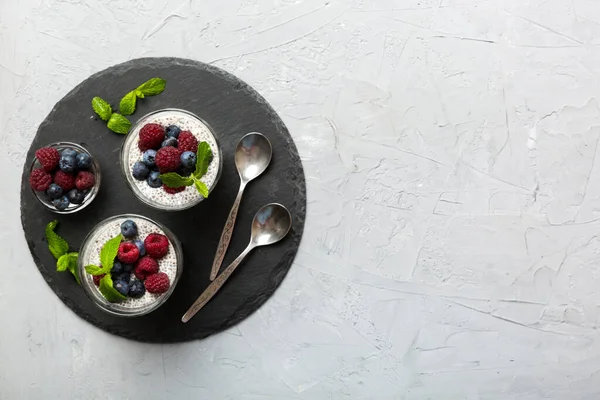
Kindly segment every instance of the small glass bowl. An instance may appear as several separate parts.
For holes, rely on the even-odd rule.
[[[90,170],[95,176],[95,185],[86,195],[83,202],[80,204],[76,204],[70,203],[68,207],[64,210],[58,210],[47,196],[45,191],[41,192],[36,191],[31,188],[32,191],[37,200],[52,212],[60,214],[71,214],[81,210],[88,206],[95,198],[99,191],[101,183],[101,172],[100,165],[96,159],[87,149],[75,143],[69,142],[57,142],[49,144],[43,147],[51,147],[55,148],[60,152],[65,149],[71,149],[75,150],[79,153],[84,153],[90,155],[92,162],[92,166]],[[43,167],[35,156],[34,156],[29,169],[29,175],[35,169]]]
[[[85,238],[80,249],[78,261],[78,272],[83,290],[96,306],[111,314],[126,317],[142,316],[155,310],[165,303],[173,292],[182,273],[183,265],[183,252],[180,242],[173,232],[160,223],[144,216],[133,214],[124,214],[107,218],[95,226]],[[166,272],[170,279],[170,287],[167,292],[159,295],[147,292],[139,299],[128,298],[122,302],[112,303],[105,298],[93,282],[93,276],[85,272],[85,265],[99,265],[99,252],[106,241],[120,234],[120,224],[128,219],[133,220],[138,226],[139,239],[150,233],[161,233],[168,237],[169,243],[169,251],[165,257],[159,260],[160,272]]]
[[[198,116],[188,111],[174,108],[167,108],[154,111],[140,118],[130,130],[123,144],[121,151],[121,167],[130,188],[136,197],[148,206],[165,211],[180,211],[193,207],[205,199],[198,193],[193,185],[188,187],[184,191],[174,194],[167,194],[162,187],[152,188],[144,181],[137,181],[132,174],[132,169],[134,162],[142,160],[142,153],[138,148],[139,132],[142,127],[149,123],[159,123],[165,127],[172,124],[180,126],[182,131],[189,130],[200,142],[204,141],[208,142],[213,152],[213,158],[210,164],[209,169],[203,181],[207,184],[209,195],[216,185],[220,177],[222,168],[222,154],[218,140],[212,128]]]

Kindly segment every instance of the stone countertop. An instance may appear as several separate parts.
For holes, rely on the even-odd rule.
[[[600,162],[596,162],[600,133],[600,3],[593,0],[293,0],[151,1],[129,0],[22,0],[0,2],[0,84],[1,192],[0,246],[5,274],[0,283],[0,399],[138,399],[193,398],[257,400],[262,399],[596,399],[600,396],[599,337],[600,309]],[[164,346],[137,343],[111,336],[79,319],[54,296],[33,264],[21,230],[18,187],[25,154],[40,122],[62,96],[91,74],[113,64],[143,56],[177,56],[205,61],[235,74],[258,90],[282,117],[296,141],[307,177],[308,213],[302,245],[292,269],[275,295],[253,316],[227,332],[202,341]]]

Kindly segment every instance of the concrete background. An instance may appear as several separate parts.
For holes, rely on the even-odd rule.
[[[0,250],[4,274],[0,282],[0,399],[72,398],[77,399],[407,399],[598,399],[600,395],[600,236],[600,162],[596,162],[600,133],[600,2],[593,0],[203,0],[0,0],[0,153],[1,173]],[[299,256],[279,291],[260,311],[230,331],[200,342],[163,346],[139,344],[110,336],[78,319],[52,293],[35,269],[22,234],[19,217],[19,181],[24,156],[37,127],[58,100],[88,75],[116,63],[141,56],[181,56],[209,62],[241,77],[267,98],[291,130],[304,163],[308,188],[308,219]]]

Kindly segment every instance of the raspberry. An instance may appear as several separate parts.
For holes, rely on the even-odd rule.
[[[122,242],[119,247],[117,257],[122,263],[129,264],[133,263],[137,261],[139,257],[139,251],[136,245],[132,242]]]
[[[144,256],[138,260],[135,266],[134,274],[137,278],[141,280],[145,280],[148,276],[157,273],[159,270],[159,265],[156,260],[149,256]]]
[[[100,280],[107,274],[103,274],[99,275],[94,275],[93,277],[93,281],[96,286],[99,286]]]
[[[139,135],[139,139],[138,146],[141,151],[144,152],[149,149],[158,149],[165,137],[165,132],[163,127],[159,124],[151,123],[152,124],[147,124],[141,128]]]
[[[179,168],[181,162],[180,159],[180,151],[174,147],[169,146],[159,149],[156,155],[155,161],[158,168],[161,173],[174,172]]]
[[[169,289],[170,285],[169,277],[163,272],[158,272],[158,273],[148,276],[144,283],[147,291],[150,293],[158,294],[165,293]]]
[[[46,172],[50,172],[57,168],[60,160],[60,155],[57,149],[49,147],[44,147],[46,148],[41,148],[36,151],[35,155],[37,159],[43,167]]]
[[[198,147],[198,141],[196,137],[192,133],[188,131],[183,131],[179,134],[178,143],[178,148],[181,152],[190,151],[196,154]]]
[[[74,188],[75,186],[75,177],[72,175],[61,170],[58,170],[54,175],[54,183],[55,183],[61,187],[65,192],[70,190]]]
[[[78,190],[84,190],[89,189],[93,187],[95,183],[95,178],[94,174],[91,173],[86,171],[80,171],[77,175],[75,180],[75,184]]]
[[[178,187],[174,188],[169,187],[163,184],[163,188],[165,192],[171,194],[175,194],[183,191],[184,189],[185,191],[185,186]]]
[[[156,259],[161,258],[167,254],[169,245],[169,241],[165,235],[155,233],[151,233],[145,238],[144,243],[145,248],[148,255]]]
[[[52,182],[52,176],[42,168],[39,168],[32,171],[29,178],[29,182],[32,188],[36,191],[43,191],[47,190]]]

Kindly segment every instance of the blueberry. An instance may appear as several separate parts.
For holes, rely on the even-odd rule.
[[[92,164],[92,161],[90,156],[86,153],[81,153],[76,156],[76,168],[79,170],[83,170],[90,169]]]
[[[58,185],[52,182],[46,192],[49,198],[52,200],[56,199],[62,196],[63,192],[63,189]]]
[[[180,157],[181,163],[184,168],[188,168],[190,169],[195,168],[196,162],[196,154],[190,151],[186,151],[182,153]]]
[[[140,257],[144,256],[146,252],[145,250],[145,246],[142,240],[135,240],[134,243],[137,247],[138,248]]]
[[[137,225],[131,220],[125,220],[121,225],[120,229],[123,236],[127,238],[131,238],[137,235]]]
[[[62,155],[59,161],[59,168],[65,172],[70,173],[71,173],[75,172],[76,166],[77,165],[76,158],[75,156],[68,155],[66,156]]]
[[[146,290],[145,289],[144,284],[140,281],[136,279],[132,282],[131,282],[129,290],[129,296],[131,297],[138,298],[144,295]]]
[[[77,151],[71,148],[67,148],[61,151],[61,157],[71,156],[73,157],[77,157],[78,154]]]
[[[63,211],[61,210],[63,210],[67,209],[70,203],[68,198],[66,197],[68,196],[63,196],[51,201],[53,205],[57,210]]]
[[[134,269],[135,265],[133,264],[124,264],[123,267],[125,272],[132,272]],[[141,256],[141,253],[140,254]]]
[[[149,175],[146,181],[149,186],[153,188],[158,188],[162,187],[162,181],[159,176],[161,174],[157,171],[152,171]]]
[[[191,175],[195,170],[195,168],[180,168],[178,171],[179,175],[184,176],[182,177],[187,177]]]
[[[124,267],[122,263],[118,261],[115,261],[111,270],[111,275],[117,275],[124,272]]]
[[[141,161],[138,161],[133,165],[132,172],[133,177],[137,180],[145,180],[148,176],[150,172],[150,171],[148,167],[145,163]]]
[[[143,153],[143,162],[149,167],[153,167],[157,164],[155,164],[155,159],[157,151],[153,149],[149,149]]]
[[[178,138],[179,134],[180,134],[181,130],[178,126],[174,125],[170,125],[165,129],[165,133],[167,137],[172,138]]]
[[[169,137],[163,141],[161,145],[161,147],[168,147],[166,146],[176,147],[178,146],[178,142],[176,138],[172,137]]]
[[[125,296],[127,296],[129,292],[129,285],[127,282],[119,280],[114,283],[114,288],[120,293]]]
[[[129,284],[129,283],[131,276],[131,272],[121,272],[123,273],[116,274],[112,274],[112,278],[114,282],[119,281],[121,281]]]
[[[85,198],[85,192],[74,188],[67,193],[67,197],[71,203],[76,204],[82,204]]]

